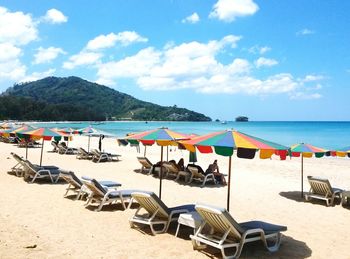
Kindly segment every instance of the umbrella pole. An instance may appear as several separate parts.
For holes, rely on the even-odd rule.
[[[42,146],[40,160],[40,167],[42,164],[42,158],[43,154],[44,142],[44,137],[42,141]]]
[[[27,161],[28,155],[28,143],[26,139],[26,154],[25,155]]]
[[[169,146],[167,146],[167,161],[170,161],[168,160],[169,150]]]
[[[303,198],[303,153],[301,153],[301,198]]]
[[[160,175],[159,179],[160,178],[159,193],[159,197],[161,200],[162,188],[162,175],[163,171],[162,173],[163,169],[162,171],[163,156],[163,146],[161,146],[161,155],[160,170]]]
[[[91,136],[89,134],[88,141],[88,151],[89,153],[90,145],[90,138]]]
[[[146,157],[146,150],[147,146],[145,144],[144,149],[144,157]]]
[[[232,156],[230,156],[229,159],[229,165],[228,180],[228,186],[227,201],[227,211],[229,211],[230,203],[230,194],[231,178],[231,164]]]

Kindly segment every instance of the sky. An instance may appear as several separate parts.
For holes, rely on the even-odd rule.
[[[203,113],[213,119],[232,120],[237,116],[244,115],[255,121],[313,121],[350,120],[347,102],[350,95],[349,81],[350,77],[350,14],[350,1],[288,0],[105,0],[96,1],[76,0],[37,0],[33,1],[15,0],[0,0],[0,93],[17,83],[32,81],[49,76],[67,77],[75,76],[113,88],[142,100],[168,106],[175,105]]]

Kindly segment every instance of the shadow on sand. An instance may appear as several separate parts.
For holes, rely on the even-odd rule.
[[[326,205],[325,201],[320,200],[316,199],[311,199],[310,201],[306,201],[304,197],[303,199],[301,196],[301,192],[299,191],[291,191],[287,192],[280,192],[279,195],[283,197],[297,202],[310,203],[319,205],[326,206]],[[337,205],[341,203],[340,199],[335,199],[335,200],[334,204]]]

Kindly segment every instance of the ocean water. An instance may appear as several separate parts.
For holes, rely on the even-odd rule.
[[[202,134],[229,129],[234,129],[242,132],[251,135],[281,144],[288,146],[297,143],[307,143],[328,149],[335,149],[350,146],[350,122],[266,122],[261,121],[257,122],[228,122],[225,124],[218,122],[147,122],[115,122],[91,123],[92,127],[118,137],[122,137],[131,132],[139,132],[161,127],[166,127],[174,131],[190,134],[191,133]],[[84,122],[57,122],[55,123],[37,123],[32,125],[47,127],[63,127],[82,128],[91,124]]]

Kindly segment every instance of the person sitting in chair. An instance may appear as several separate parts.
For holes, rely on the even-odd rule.
[[[217,182],[224,185],[227,185],[224,175],[219,172],[219,168],[217,164],[217,160],[214,160],[213,164],[210,164],[208,167],[208,168],[205,173],[208,174],[212,172]]]

